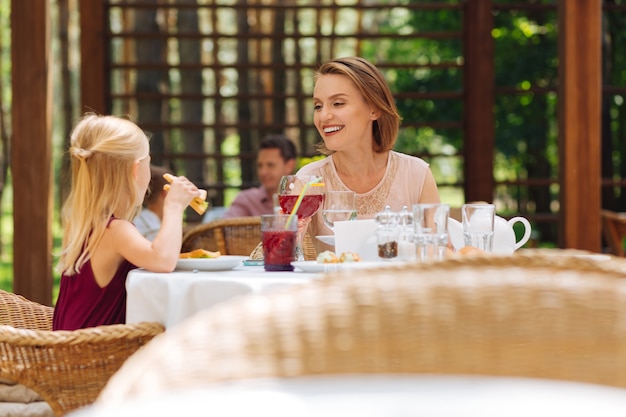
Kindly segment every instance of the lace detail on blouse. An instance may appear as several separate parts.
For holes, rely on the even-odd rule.
[[[377,213],[383,210],[391,190],[394,179],[396,176],[399,164],[398,155],[390,152],[386,171],[381,182],[368,192],[361,194],[357,194],[357,208],[360,218],[371,218]],[[324,182],[328,184],[327,188],[334,190],[348,190],[339,177],[334,165],[334,163],[328,163],[321,169]]]

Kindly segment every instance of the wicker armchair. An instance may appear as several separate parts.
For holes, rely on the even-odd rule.
[[[29,300],[19,295],[0,290],[0,325],[5,326],[10,326],[21,329],[40,330],[52,330],[53,307],[46,306]]]
[[[200,248],[215,251],[219,251],[224,255],[249,255],[261,239],[260,222],[260,217],[256,216],[244,217],[221,219],[198,225],[187,231],[183,237],[182,247],[181,251],[185,252]]]
[[[534,254],[506,257],[461,257],[437,263],[406,265],[327,275],[324,279],[278,292],[241,298],[198,314],[166,334],[129,360],[111,380],[96,403],[110,405],[141,395],[154,395],[173,390],[253,378],[343,374],[463,374],[528,377],[576,381],[626,387],[626,262],[599,262],[572,256],[543,256]]]
[[[237,255],[248,256],[255,250],[261,241],[260,216],[251,216],[249,217],[244,217],[220,219],[196,226],[186,232],[183,238],[181,252],[185,252],[200,248],[215,251],[219,251],[224,255]],[[307,232],[304,241],[304,255],[307,260],[314,260],[317,254],[310,237]]]
[[[164,330],[159,323],[143,323],[131,325],[121,325],[103,326],[73,331],[52,331],[52,308],[35,303],[20,296],[0,290],[0,377],[25,385],[39,394],[50,406],[57,417],[76,409],[91,404],[96,398],[108,380],[120,367],[125,360],[138,349]]]

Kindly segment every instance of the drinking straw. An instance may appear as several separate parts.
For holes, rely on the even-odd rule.
[[[288,229],[291,223],[293,218],[297,213],[297,212],[306,192],[307,188],[312,185],[315,186],[322,185],[324,184],[315,184],[322,180],[322,177],[318,177],[306,183],[300,193],[285,225],[285,229]]]

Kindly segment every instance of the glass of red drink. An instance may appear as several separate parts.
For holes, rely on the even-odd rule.
[[[316,214],[322,205],[324,200],[325,187],[322,179],[318,177],[305,175],[300,176],[295,175],[282,176],[278,190],[279,203],[283,213],[291,214],[295,211],[294,217],[297,214],[297,220],[301,220],[309,218]],[[303,261],[304,257],[302,249],[302,244],[306,229],[298,228],[298,243],[296,253],[296,257],[298,261]]]
[[[274,215],[261,215],[261,222],[262,241],[264,257],[264,269],[267,271],[293,271],[294,267],[290,263],[295,260],[295,255],[297,243],[297,221],[289,221],[289,215],[283,214],[276,214]]]

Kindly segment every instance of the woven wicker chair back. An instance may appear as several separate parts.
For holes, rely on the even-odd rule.
[[[204,249],[212,251],[219,251],[224,255],[237,255],[248,256],[253,253],[261,241],[260,216],[250,216],[215,220],[211,222],[199,225],[194,227],[185,233],[183,239],[181,252],[187,252],[196,249]],[[307,232],[303,241],[305,259],[310,260],[315,260],[317,253],[311,239]]]
[[[109,379],[122,365],[127,358],[158,334],[164,331],[163,326],[157,323],[141,323],[129,325],[102,326],[74,331],[52,331],[52,308],[35,303],[17,295],[0,290],[0,378],[11,380],[28,387],[35,391],[49,404],[56,416],[62,416],[74,410],[93,403]]]
[[[625,256],[624,249],[624,238],[626,238],[626,215],[607,210],[602,210],[601,215],[603,235],[607,244],[611,251],[611,253],[617,256],[623,257]]]
[[[397,266],[329,275],[308,285],[293,287],[283,291],[240,298],[198,314],[165,335],[129,360],[103,392],[99,401],[112,403],[138,395],[241,379],[269,377],[291,377],[307,375],[398,373],[467,374],[530,377],[578,381],[626,387],[626,261],[617,258],[602,262],[575,256],[550,256],[541,251],[520,251],[524,253],[506,257],[459,257],[438,263]]]

